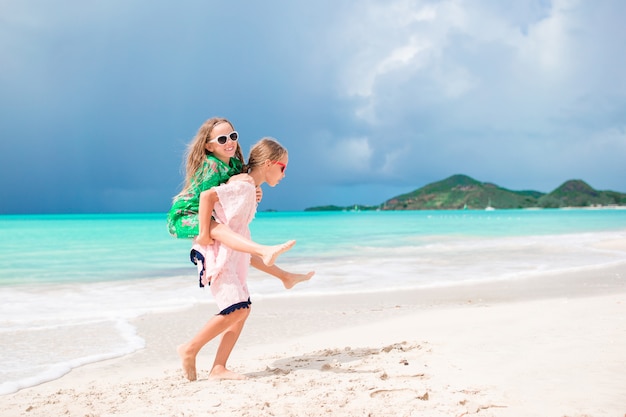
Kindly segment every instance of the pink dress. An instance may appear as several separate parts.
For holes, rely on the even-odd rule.
[[[239,308],[245,308],[250,304],[247,283],[247,275],[250,262],[250,254],[235,251],[215,240],[214,244],[204,247],[194,243],[192,250],[192,255],[195,249],[204,256],[204,272],[201,276],[201,285],[209,285],[214,298],[222,314],[226,314]],[[214,209],[216,221],[229,226],[235,232],[246,238],[250,238],[249,224],[255,216],[257,207],[255,186],[248,181],[238,180],[215,187],[219,200]]]

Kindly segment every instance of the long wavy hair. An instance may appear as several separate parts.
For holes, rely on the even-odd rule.
[[[233,124],[225,118],[219,117],[214,117],[205,121],[201,126],[193,139],[187,147],[185,154],[186,165],[185,166],[185,181],[181,193],[185,192],[190,186],[193,179],[205,161],[206,155],[211,154],[206,149],[206,145],[215,126],[224,123],[228,123],[234,129]],[[239,141],[237,141],[237,147],[235,155],[243,164],[244,160]]]

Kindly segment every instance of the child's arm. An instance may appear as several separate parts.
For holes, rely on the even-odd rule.
[[[211,222],[216,223],[212,218],[214,208],[219,199],[218,195],[214,188],[211,188],[200,193],[198,218],[199,220],[199,233],[196,242],[204,246],[214,244],[213,238],[211,235]],[[243,173],[232,176],[228,181],[229,184],[232,181],[246,181],[251,182],[254,186],[254,181],[250,175]]]
[[[213,244],[213,240],[210,235],[210,228],[214,206],[219,200],[217,193],[213,188],[211,188],[200,193],[198,218],[199,222],[199,234],[197,238],[197,243],[204,246]]]

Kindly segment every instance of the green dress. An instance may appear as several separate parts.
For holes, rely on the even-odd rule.
[[[199,222],[198,217],[200,193],[209,189],[227,182],[229,178],[242,172],[242,162],[236,158],[231,158],[229,164],[225,163],[212,155],[207,155],[203,164],[193,177],[190,186],[174,198],[173,204],[167,215],[167,224],[168,232],[173,236],[179,238],[191,238],[196,237],[199,233]]]

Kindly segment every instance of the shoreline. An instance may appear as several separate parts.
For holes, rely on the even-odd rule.
[[[249,375],[249,381],[208,381],[207,376],[217,342],[211,341],[198,356],[198,381],[191,383],[183,379],[175,347],[192,336],[215,311],[213,304],[205,303],[181,311],[143,315],[131,322],[147,344],[142,350],[120,358],[85,365],[56,380],[0,397],[6,416],[88,415],[93,416],[134,415],[222,415],[236,412],[242,416],[289,415],[297,416],[336,415],[413,415],[419,411],[433,415],[471,415],[479,412],[481,416],[620,416],[626,413],[626,396],[620,388],[625,386],[626,346],[626,265],[622,265],[531,278],[406,291],[324,296],[270,297],[253,299],[251,315],[229,362],[233,370]]]

